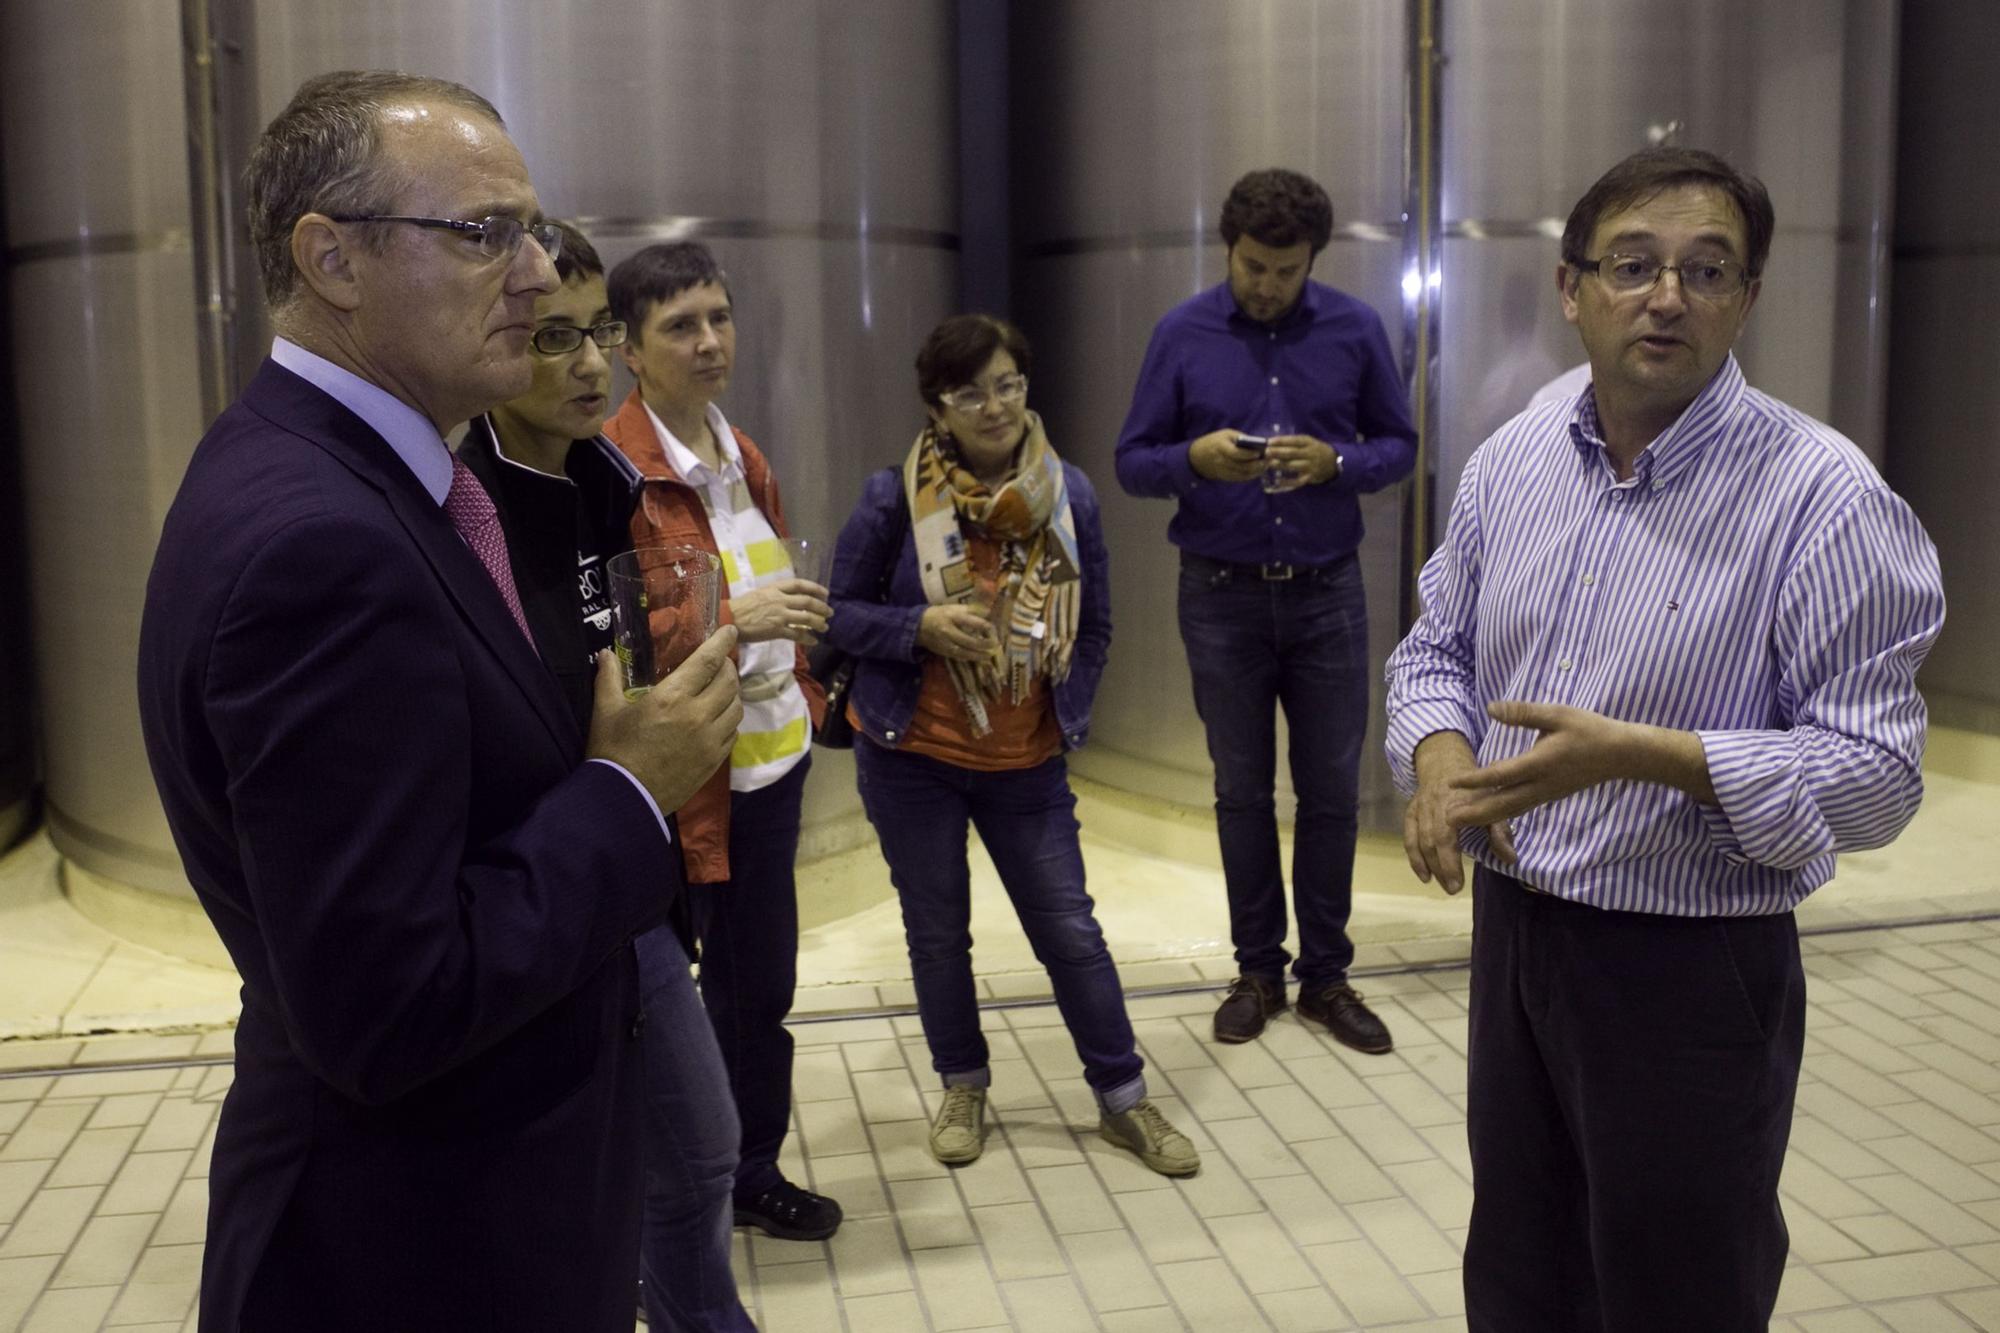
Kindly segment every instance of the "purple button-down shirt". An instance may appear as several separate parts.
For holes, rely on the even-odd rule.
[[[1116,449],[1116,472],[1122,488],[1136,497],[1176,497],[1180,504],[1167,533],[1175,546],[1218,561],[1323,565],[1352,554],[1363,536],[1357,495],[1389,486],[1410,474],[1416,453],[1404,386],[1376,311],[1332,287],[1308,281],[1295,309],[1271,326],[1252,321],[1240,311],[1225,281],[1169,310],[1154,331]],[[1340,475],[1328,483],[1270,496],[1254,481],[1222,482],[1201,478],[1189,464],[1191,441],[1219,428],[1257,435],[1306,434],[1334,446],[1343,458]]]
[[[1421,573],[1422,617],[1389,660],[1387,755],[1400,787],[1414,790],[1413,750],[1428,735],[1449,729],[1466,735],[1483,766],[1525,752],[1536,734],[1488,721],[1485,704],[1503,698],[1572,705],[1618,719],[1697,733],[1718,803],[1704,806],[1673,787],[1622,780],[1590,787],[1513,820],[1517,866],[1497,861],[1482,830],[1465,830],[1461,842],[1479,861],[1557,895],[1606,908],[1691,916],[1785,912],[1833,875],[1836,852],[1881,846],[1900,833],[1919,805],[1927,712],[1913,677],[1943,624],[1944,606],[1937,555],[1919,522],[1853,444],[1826,426],[1747,386],[1732,356],[1677,421],[1640,453],[1630,479],[1619,482],[1600,437],[1593,390],[1523,412],[1480,446],[1464,469],[1444,542]]]

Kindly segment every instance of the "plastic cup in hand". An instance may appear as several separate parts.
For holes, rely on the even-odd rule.
[[[716,630],[719,611],[720,561],[714,554],[690,545],[647,546],[613,556],[606,565],[612,602],[615,651],[625,671],[626,697],[637,698],[667,676]]]
[[[830,543],[817,539],[789,537],[781,540],[794,576],[826,587],[830,569],[832,548]]]
[[[1301,475],[1286,467],[1275,464],[1268,464],[1260,476],[1260,486],[1266,494],[1275,494],[1292,490],[1302,483]]]

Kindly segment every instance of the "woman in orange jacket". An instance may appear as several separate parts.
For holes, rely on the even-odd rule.
[[[700,990],[723,1055],[743,1129],[735,1187],[735,1220],[784,1239],[817,1240],[833,1233],[842,1217],[838,1203],[785,1180],[776,1162],[790,1119],[792,1039],[784,1024],[795,989],[798,919],[793,867],[812,732],[823,717],[824,695],[807,670],[804,648],[826,629],[831,612],[825,587],[794,574],[784,543],[787,532],[775,478],[754,442],[728,424],[715,401],[727,387],[733,367],[736,335],[726,277],[704,245],[681,242],[645,247],[616,266],[608,279],[611,309],[630,331],[621,352],[638,385],[604,431],[643,476],[641,500],[631,522],[634,545],[691,544],[719,555],[724,583],[722,617],[739,628],[738,664],[745,715],[730,763],[676,813],[698,943]],[[675,1237],[655,1234],[650,1207],[646,1246],[672,1247]]]

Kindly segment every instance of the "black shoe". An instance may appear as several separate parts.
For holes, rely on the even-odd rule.
[[[1232,984],[1226,997],[1214,1015],[1213,1032],[1218,1041],[1231,1044],[1250,1041],[1261,1034],[1269,1017],[1283,1010],[1287,1004],[1283,981],[1247,974],[1238,977]]]
[[[734,1210],[735,1225],[751,1225],[778,1239],[816,1241],[833,1235],[843,1219],[842,1209],[836,1201],[782,1180],[747,1203],[738,1203]]]
[[[1336,1040],[1363,1053],[1378,1054],[1389,1052],[1394,1044],[1386,1027],[1363,1002],[1360,993],[1344,982],[1312,991],[1302,990],[1297,1005],[1300,1016],[1324,1025]]]

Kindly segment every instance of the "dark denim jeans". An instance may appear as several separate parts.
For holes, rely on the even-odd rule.
[[[687,956],[670,925],[649,931],[636,940],[644,1014],[642,1038],[645,1079],[645,1192],[641,1263],[649,1327],[656,1333],[754,1333],[754,1327],[741,1303],[731,1269],[732,1193],[740,1129],[722,1059],[690,974]]]
[[[1179,622],[1215,774],[1215,808],[1238,970],[1282,982],[1287,962],[1287,915],[1274,796],[1276,708],[1282,705],[1290,733],[1289,763],[1297,804],[1292,881],[1300,950],[1294,972],[1302,984],[1314,988],[1343,982],[1354,953],[1348,935],[1357,822],[1358,771],[1369,701],[1364,593],[1358,563],[1353,557],[1282,581],[1267,581],[1239,568],[1184,555],[1179,584]]]
[[[794,1000],[799,929],[794,866],[800,830],[802,791],[811,763],[810,754],[779,780],[755,791],[732,793],[729,838],[730,880],[689,886],[700,955],[698,973],[701,994],[722,1055],[743,1131],[734,1194],[744,1204],[783,1179],[777,1160],[790,1123],[793,1038],[784,1023]]]
[[[1072,794],[1062,756],[1030,769],[994,772],[969,770],[922,755],[899,753],[857,736],[855,752],[859,790],[899,893],[920,1017],[936,1070],[947,1084],[986,1085],[989,1075],[988,1047],[981,1031],[971,954],[967,825],[975,826],[1000,875],[1038,960],[1043,964],[1090,1085],[1106,1111],[1125,1111],[1145,1096],[1143,1070],[1119,980],[1087,893]]]

